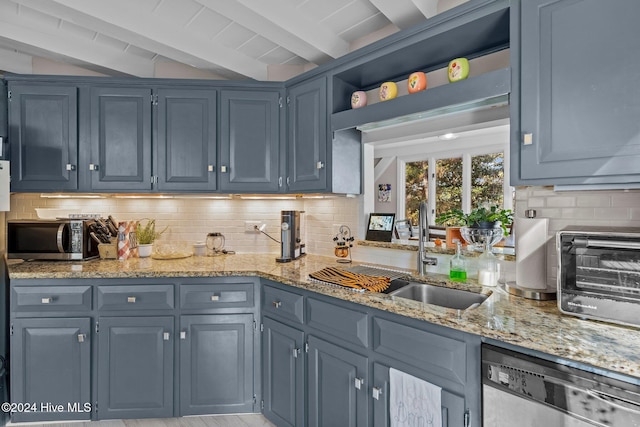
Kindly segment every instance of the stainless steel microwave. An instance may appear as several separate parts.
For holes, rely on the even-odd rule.
[[[90,237],[89,228],[94,221],[81,219],[61,219],[57,220],[10,220],[7,224],[7,258],[37,259],[42,260],[84,260],[98,257],[97,243]]]
[[[558,264],[558,306],[561,312],[589,319],[594,319],[627,325],[640,326],[640,229],[620,228],[570,227],[558,232],[556,236],[556,244]]]

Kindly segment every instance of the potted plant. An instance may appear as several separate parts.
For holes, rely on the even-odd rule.
[[[453,209],[440,215],[436,220],[437,223],[442,224],[457,225],[483,229],[501,227],[505,237],[510,233],[508,228],[513,222],[513,212],[508,209],[503,209],[496,205],[484,205],[475,209],[468,213],[464,213],[461,209]]]
[[[136,237],[138,244],[138,253],[139,257],[148,257],[151,255],[153,247],[153,242],[159,237],[167,230],[168,226],[161,231],[156,231],[155,223],[154,219],[147,221],[147,225],[143,226],[138,222],[136,229]]]

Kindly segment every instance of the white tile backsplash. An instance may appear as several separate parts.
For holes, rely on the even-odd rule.
[[[305,210],[303,218],[306,232],[305,242],[309,253],[333,257],[335,225],[348,225],[356,239],[364,221],[360,213],[364,211],[362,197],[336,197],[320,199],[269,199],[253,200],[239,199],[221,200],[190,198],[166,199],[143,197],[137,199],[112,197],[101,199],[68,198],[64,199],[43,198],[38,194],[20,193],[11,195],[11,211],[5,214],[6,219],[36,218],[35,207],[74,209],[83,213],[96,212],[104,215],[111,214],[118,220],[131,220],[154,217],[160,227],[169,226],[169,230],[163,238],[192,242],[204,240],[208,232],[222,232],[226,239],[226,248],[247,253],[265,252],[279,253],[280,246],[262,234],[244,232],[244,221],[264,221],[267,225],[266,232],[279,240],[280,210]],[[538,217],[549,218],[549,234],[551,238],[547,247],[547,277],[549,286],[555,286],[555,265],[554,238],[556,231],[570,225],[586,226],[591,225],[640,227],[640,190],[590,191],[555,192],[549,187],[519,187],[516,191],[516,215],[522,217],[526,209],[536,209]],[[416,252],[354,246],[352,253],[354,260],[414,269]],[[436,270],[443,273],[448,261],[443,258]],[[5,238],[2,230],[3,247]],[[508,265],[510,276],[512,268]]]

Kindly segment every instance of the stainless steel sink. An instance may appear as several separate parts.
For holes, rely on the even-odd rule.
[[[456,309],[464,310],[478,305],[485,301],[489,296],[473,292],[414,282],[409,282],[409,284],[389,293],[389,295],[413,300],[425,303]]]

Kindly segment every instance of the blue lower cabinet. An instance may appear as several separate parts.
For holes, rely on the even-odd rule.
[[[191,415],[221,413],[247,413],[254,412],[254,325],[254,316],[250,314],[206,315],[190,315],[180,316],[180,415]]]
[[[308,393],[308,406],[309,410],[308,423],[309,427],[333,426],[352,427],[363,427],[368,426],[368,397],[367,388],[368,358],[345,348],[328,342],[311,335],[307,342],[309,347],[307,377],[309,382]]]
[[[91,318],[25,318],[13,320],[13,333],[11,337],[11,389],[12,418],[13,422],[72,420],[89,420],[91,416],[90,368],[91,346],[90,338]]]
[[[101,317],[98,321],[98,415],[99,419],[154,418],[173,417],[174,318],[170,315],[160,317]]]
[[[304,341],[304,333],[300,330],[266,317],[263,320],[262,349],[264,416],[278,426],[283,427],[304,426],[305,408]]]

